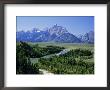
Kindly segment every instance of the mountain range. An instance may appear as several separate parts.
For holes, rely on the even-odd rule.
[[[67,29],[61,26],[58,26],[57,24],[51,27],[52,28],[47,28],[44,30],[40,30],[36,28],[32,28],[34,29],[31,31],[25,31],[27,32],[23,31],[17,31],[16,34],[16,40],[19,41],[34,42],[51,42],[49,41],[55,42],[70,43],[94,43],[94,32],[92,31],[90,31],[86,33],[83,35],[76,36],[69,32],[68,31]]]

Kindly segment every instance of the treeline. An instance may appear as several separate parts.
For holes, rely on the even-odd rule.
[[[94,72],[94,63],[92,62],[86,62],[83,60],[89,59],[93,59],[93,53],[91,51],[87,50],[75,49],[76,50],[72,50],[65,54],[58,56],[54,56],[50,58],[46,59],[47,58],[40,58],[39,63],[38,63],[40,68],[45,69],[53,73],[58,74],[93,74]]]
[[[33,45],[32,46],[28,44],[25,42],[17,42],[16,47],[16,73],[19,74],[38,74],[39,72],[39,67],[37,63],[36,64],[32,64],[30,60],[30,58],[39,58],[46,55],[57,53],[64,49],[63,47],[54,46],[40,47],[37,45],[39,44]]]
[[[23,42],[19,42],[21,43],[17,43],[16,48],[16,73],[19,74],[39,74],[39,71],[38,64],[32,64],[30,60],[30,56],[31,57],[33,53],[32,54],[33,49],[27,44]]]
[[[65,48],[63,47],[55,46],[51,46],[41,47],[37,44],[32,46],[33,50],[33,54],[34,53],[31,58],[38,58],[48,55],[57,53],[63,50]]]

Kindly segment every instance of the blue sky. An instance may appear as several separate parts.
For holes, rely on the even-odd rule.
[[[74,35],[85,34],[86,32],[93,31],[94,29],[94,16],[17,16],[16,19],[17,20],[16,23],[17,27],[17,31],[21,31],[21,30],[25,31],[32,30],[34,28],[40,28],[38,29],[42,30],[47,27],[49,28],[56,24],[59,26],[63,26],[64,27],[71,33],[76,34]]]

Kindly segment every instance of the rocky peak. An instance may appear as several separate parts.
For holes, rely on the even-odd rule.
[[[61,26],[58,26],[57,24],[52,27],[48,29],[48,31],[51,35],[54,34],[58,36],[64,34],[64,33],[68,33],[68,31],[66,30],[67,29]]]

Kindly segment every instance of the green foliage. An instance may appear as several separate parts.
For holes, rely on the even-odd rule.
[[[30,62],[30,58],[32,54],[32,49],[29,45],[24,42],[19,42],[21,43],[17,44],[16,53],[16,73],[19,74],[38,74],[39,73],[39,69],[37,64],[34,64],[34,65]]]
[[[89,57],[90,55],[93,56],[93,52],[92,54],[91,51],[86,50],[74,49],[76,50],[71,50],[67,53],[63,55],[58,56],[54,56],[50,58],[46,59],[48,58],[40,58],[39,60],[39,64],[40,66],[39,67],[50,71],[56,74],[93,74],[94,72],[94,63],[85,62],[83,59],[82,57],[81,59],[82,55],[84,57],[84,56]]]
[[[74,49],[76,50],[71,50],[67,53],[62,56],[68,56],[81,57],[82,58],[87,56],[87,58],[91,56],[92,59],[93,55],[93,52],[92,52],[88,50]]]
[[[63,50],[64,48],[65,47],[53,46],[46,46],[48,47],[44,48],[46,52],[47,50],[48,54],[52,54],[57,53]]]
[[[93,51],[86,49],[73,49],[66,53],[58,56],[59,55],[55,55],[48,58],[42,57],[45,56],[58,53],[64,49],[66,48],[60,46],[56,46],[48,45],[44,47],[41,47],[37,44],[32,45],[28,44],[25,42],[19,42],[18,44],[17,42],[16,49],[16,73],[19,74],[39,74],[40,72],[39,73],[39,68],[42,69],[44,69],[56,74],[94,74],[94,62],[86,62],[86,60],[95,58],[93,57],[94,55]],[[39,61],[34,64],[32,64],[30,58],[40,58],[36,60],[38,60]]]
[[[38,44],[33,46],[34,51],[34,55],[33,56],[37,58],[43,57],[43,56],[57,53],[63,50],[64,48],[63,47],[55,46],[49,46],[43,47],[39,47]]]

